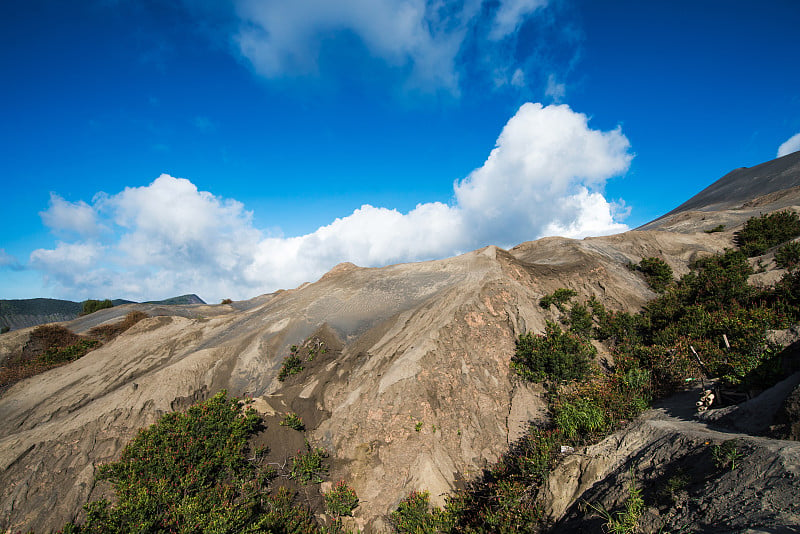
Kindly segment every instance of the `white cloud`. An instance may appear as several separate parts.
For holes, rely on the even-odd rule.
[[[513,74],[510,82],[512,86],[519,87],[524,87],[526,83],[525,78],[524,71],[518,67]]]
[[[321,59],[343,60],[334,70],[347,69],[354,56],[352,50],[338,55],[337,47],[352,37],[365,48],[365,57],[380,60],[408,77],[409,84],[415,88],[430,89],[445,89],[458,95],[462,69],[461,62],[476,61],[514,71],[518,59],[510,51],[516,47],[501,45],[508,39],[513,39],[524,21],[548,5],[548,0],[501,0],[495,9],[487,9],[484,0],[342,0],[335,2],[328,0],[295,0],[291,2],[275,0],[236,0],[235,4],[239,25],[234,40],[240,54],[250,62],[257,73],[268,78],[315,75],[322,70]]]
[[[631,159],[629,142],[618,128],[607,132],[590,129],[587,117],[564,106],[523,105],[506,124],[485,164],[454,185],[453,203],[421,203],[408,213],[367,205],[309,234],[293,237],[267,237],[252,225],[252,216],[239,201],[226,200],[196,188],[189,180],[162,175],[147,186],[128,188],[115,195],[97,194],[92,208],[112,230],[101,243],[87,239],[58,244],[54,250],[38,249],[31,254],[31,265],[48,276],[48,280],[69,294],[84,297],[155,299],[194,291],[211,301],[225,297],[244,298],[314,280],[337,263],[347,261],[366,266],[444,257],[490,244],[507,247],[529,239],[556,234],[574,237],[605,234],[627,230],[617,215],[617,207],[606,200],[601,191],[607,179],[626,172]]]
[[[545,95],[551,98],[553,102],[558,103],[562,102],[566,94],[566,87],[564,83],[559,83],[554,74],[548,75],[547,84],[545,90]]]
[[[83,201],[73,203],[65,200],[56,194],[51,192],[49,206],[47,210],[39,213],[45,225],[58,234],[73,232],[83,236],[95,236],[101,231],[101,227],[98,223],[96,211]]]
[[[800,132],[791,137],[786,141],[779,146],[777,153],[777,157],[781,157],[800,150]]]
[[[296,0],[292,2],[247,0],[238,0],[237,10],[241,23],[236,40],[241,52],[261,75],[271,78],[288,74],[310,74],[317,71],[320,53],[334,35],[348,33],[357,36],[371,54],[396,67],[411,66],[416,78],[437,87],[455,89],[458,83],[453,63],[463,41],[467,23],[479,12],[480,1],[450,2],[443,0],[349,0],[334,2],[327,0]]]
[[[490,38],[495,40],[504,38],[517,31],[520,25],[524,20],[528,16],[537,10],[547,5],[547,0],[501,0],[489,36]]]

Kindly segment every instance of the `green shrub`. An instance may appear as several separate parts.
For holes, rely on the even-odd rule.
[[[293,413],[288,413],[280,423],[281,426],[286,426],[297,431],[304,431],[305,429],[303,421],[301,417],[296,414],[297,413],[291,412]]]
[[[311,514],[305,509],[292,507],[293,493],[283,488],[272,494],[267,492],[269,481],[275,476],[273,470],[261,466],[249,456],[247,440],[260,426],[260,418],[252,409],[242,412],[242,403],[223,392],[185,411],[166,414],[155,424],[139,433],[123,450],[120,460],[99,467],[97,479],[111,481],[116,495],[116,503],[103,500],[88,503],[86,523],[81,527],[70,526],[68,531],[93,533],[120,532],[315,532],[317,528]]]
[[[585,439],[603,432],[608,427],[608,422],[601,408],[590,398],[581,397],[570,402],[566,402],[556,407],[554,417],[555,426],[570,440]]]
[[[295,354],[291,354],[290,356],[285,357],[277,378],[281,382],[285,381],[288,377],[299,373],[304,370],[301,359]]]
[[[540,299],[540,306],[545,309],[549,308],[553,303],[560,311],[564,312],[564,305],[569,302],[569,300],[577,295],[576,291],[566,288],[559,288],[552,294],[546,295]]]
[[[107,299],[102,301],[89,299],[83,302],[81,315],[87,315],[95,312],[99,310],[113,307],[112,301]]]
[[[667,263],[660,259],[655,257],[648,257],[642,259],[636,269],[643,273],[647,282],[653,290],[661,294],[672,281],[673,272],[671,268]]]
[[[332,514],[336,516],[351,516],[353,511],[359,505],[359,500],[355,491],[347,485],[344,481],[341,481],[334,486],[332,490],[325,495],[325,501],[327,510]]]
[[[67,363],[79,359],[98,345],[99,341],[92,339],[83,339],[74,344],[64,347],[54,347],[46,350],[40,357],[41,361],[48,365]]]
[[[520,336],[516,344],[516,352],[512,358],[511,367],[519,375],[528,380],[538,382],[545,380],[564,381],[579,379],[583,378],[589,371],[589,363],[596,354],[596,350],[590,343],[571,333],[562,331],[558,325],[552,322],[547,322],[545,335],[536,335],[529,332]]]
[[[753,270],[744,254],[739,251],[729,249],[722,254],[699,260],[692,265],[692,271],[681,279],[679,294],[684,305],[700,304],[709,309],[720,309],[728,306],[733,303],[744,305],[748,304],[754,292],[752,287],[748,285],[748,277],[753,274]]]
[[[710,229],[703,231],[708,234],[709,234],[721,232],[725,230],[726,225],[722,224],[720,224]]]
[[[414,491],[399,503],[397,509],[390,514],[389,521],[398,533],[421,534],[435,534],[445,530],[446,524],[445,518],[441,509],[431,507],[429,500],[429,493],[425,491],[420,492]]]
[[[306,440],[306,452],[299,451],[295,456],[291,457],[291,468],[289,477],[302,483],[321,483],[328,469],[323,460],[329,456],[326,450],[321,448],[312,448],[310,444]]]
[[[587,306],[580,304],[575,304],[570,310],[567,317],[567,324],[569,325],[570,331],[585,339],[591,339],[593,327],[593,320],[592,315]]]
[[[775,252],[775,262],[779,267],[787,269],[795,269],[800,263],[800,242],[794,242],[786,243]]]
[[[735,234],[735,242],[748,257],[758,256],[763,254],[769,249],[796,237],[800,235],[800,218],[796,212],[789,210],[783,211],[751,218],[747,221],[742,229]]]

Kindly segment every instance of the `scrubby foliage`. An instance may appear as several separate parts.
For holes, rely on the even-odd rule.
[[[304,368],[302,361],[296,354],[292,354],[286,357],[285,357],[281,368],[277,377],[279,381],[283,382],[290,376],[300,373]]]
[[[20,353],[11,355],[0,368],[0,389],[7,387],[19,381],[78,359],[101,344],[95,339],[77,335],[61,325],[49,324],[36,327],[31,333],[28,341]]]
[[[101,301],[97,300],[90,299],[82,302],[82,308],[81,315],[87,315],[93,313],[102,309],[105,309],[113,307],[113,304],[111,300],[107,299]]]
[[[335,516],[351,516],[354,509],[358,506],[359,500],[355,491],[347,485],[345,481],[340,481],[334,486],[332,490],[325,495],[325,501],[327,510]]]
[[[742,229],[735,234],[735,242],[748,257],[752,257],[762,255],[769,249],[796,237],[800,235],[800,216],[792,210],[783,211],[751,218],[747,221]]]
[[[295,456],[291,457],[291,468],[289,477],[303,483],[321,483],[328,470],[324,462],[328,455],[326,449],[312,447],[306,440],[306,451],[298,451]]]
[[[670,266],[664,260],[654,257],[646,257],[641,260],[636,269],[644,275],[647,282],[654,291],[659,293],[663,292],[672,281],[673,272]]]
[[[800,263],[800,242],[790,242],[779,248],[775,253],[775,262],[779,267],[791,270],[797,268]]]
[[[546,380],[557,381],[566,381],[582,378],[589,371],[589,363],[596,353],[596,349],[581,337],[570,332],[565,332],[556,324],[548,321],[545,334],[539,335],[527,333],[518,338],[515,354],[512,359],[511,367],[518,375],[528,380],[539,382]]]
[[[563,312],[565,306],[571,299],[577,295],[577,292],[571,289],[565,288],[559,288],[553,293],[545,296],[541,298],[539,303],[541,307],[546,309],[555,304],[558,309]]]
[[[229,298],[226,298],[221,300],[221,305],[228,305],[233,303],[233,300]]]
[[[129,329],[142,320],[148,317],[146,313],[139,311],[132,311],[127,314],[123,320],[113,323],[96,326],[89,330],[89,335],[93,337],[101,339],[107,342]]]
[[[141,431],[126,447],[118,461],[100,467],[97,479],[111,481],[117,496],[114,503],[104,499],[86,505],[87,518],[83,526],[68,525],[64,532],[102,533],[123,532],[176,532],[187,533],[222,532],[317,532],[318,528],[309,510],[292,506],[293,494],[284,487],[270,492],[275,471],[249,455],[248,438],[260,427],[260,418],[253,409],[243,411],[241,402],[221,392],[207,401],[193,406],[184,412],[169,413],[149,428]]]
[[[281,426],[286,426],[294,430],[301,431],[301,432],[305,430],[304,422],[301,417],[296,414],[297,413],[291,412],[293,413],[288,413],[280,423]]]

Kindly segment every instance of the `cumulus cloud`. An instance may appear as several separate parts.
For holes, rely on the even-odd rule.
[[[777,153],[777,157],[781,157],[800,150],[800,132],[791,137],[786,141],[779,146]]]
[[[325,0],[297,0],[290,2],[271,0],[236,0],[235,5],[240,24],[234,40],[241,55],[249,61],[260,75],[270,78],[315,74],[319,72],[321,57],[336,57],[337,39],[355,38],[366,50],[368,58],[377,59],[403,73],[408,73],[410,83],[419,87],[459,91],[459,62],[468,43],[484,55],[490,55],[492,65],[515,62],[507,51],[515,47],[498,47],[496,43],[513,37],[525,20],[547,4],[548,0],[501,0],[498,4],[478,0],[343,0],[336,2]],[[341,56],[350,63],[354,55],[349,52]]]
[[[603,196],[603,186],[609,178],[626,172],[632,158],[629,142],[619,128],[608,131],[592,130],[587,117],[566,107],[527,103],[509,120],[484,164],[454,185],[454,195],[450,203],[435,202],[421,203],[408,213],[366,205],[308,234],[294,237],[268,237],[253,226],[252,215],[240,202],[197,189],[189,180],[162,175],[147,186],[127,188],[116,195],[98,194],[89,208],[110,230],[99,239],[88,237],[71,243],[61,242],[53,249],[38,249],[31,254],[30,265],[46,274],[51,283],[72,294],[78,292],[85,297],[123,297],[149,300],[193,291],[210,300],[226,297],[241,298],[314,280],[337,263],[347,261],[366,266],[444,257],[492,244],[507,247],[529,239],[556,234],[573,237],[621,232],[628,228],[619,221],[618,207]]]
[[[75,233],[84,236],[91,236],[96,235],[101,231],[101,227],[98,223],[97,215],[94,209],[83,201],[73,203],[65,200],[56,194],[51,192],[48,210],[39,213],[45,225],[58,234]]]

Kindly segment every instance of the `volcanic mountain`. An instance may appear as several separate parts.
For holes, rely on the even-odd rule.
[[[331,481],[346,479],[362,499],[352,525],[370,531],[388,531],[387,514],[412,490],[428,489],[435,503],[497,459],[531,422],[547,418],[543,387],[520,382],[508,367],[519,335],[528,331],[541,332],[556,313],[538,306],[541,297],[559,288],[570,288],[586,299],[593,295],[609,309],[635,311],[655,295],[641,276],[627,267],[653,255],[666,261],[677,274],[687,273],[689,262],[733,246],[734,232],[752,215],[800,206],[800,152],[750,169],[733,171],[676,210],[639,229],[617,235],[576,240],[552,236],[505,250],[491,246],[449,259],[370,269],[341,263],[316,282],[231,304],[182,306],[129,303],[63,323],[76,334],[118,320],[134,309],[150,315],[120,336],[72,363],[16,383],[0,395],[0,529],[54,531],[81,514],[82,504],[108,494],[108,487],[93,482],[98,465],[115,459],[137,431],[167,413],[224,390],[238,396],[251,396],[274,434],[281,416],[292,411],[304,417],[309,441],[331,452]],[[568,530],[576,501],[587,491],[611,493],[627,461],[659,462],[707,436],[705,423],[673,419],[671,411],[648,411],[636,424],[560,466],[550,481],[548,513]],[[739,487],[771,494],[759,472],[784,480],[784,495],[796,495],[800,450],[796,442],[756,441],[761,463],[741,472]],[[299,373],[280,382],[278,372],[292,345],[325,348]],[[0,360],[26,344],[31,328],[0,335]],[[741,491],[725,502],[721,495],[713,517],[734,524]],[[762,517],[789,497],[774,498],[751,509],[749,517]],[[776,526],[800,519],[796,498]],[[282,455],[298,445],[288,439],[271,454]]]

